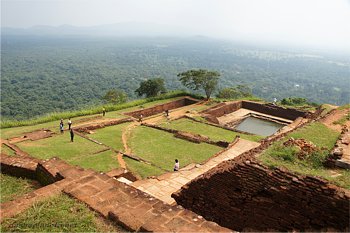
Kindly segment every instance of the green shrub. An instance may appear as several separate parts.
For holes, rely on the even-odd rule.
[[[272,156],[284,161],[293,162],[296,160],[296,154],[298,153],[298,149],[295,147],[287,146],[287,147],[280,144],[276,144],[278,145],[274,145],[270,154]]]

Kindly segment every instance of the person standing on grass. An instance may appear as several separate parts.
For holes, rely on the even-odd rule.
[[[179,171],[179,167],[180,167],[178,159],[175,159],[174,171]]]
[[[70,134],[71,142],[73,142],[74,137],[74,133],[72,127],[70,130]]]
[[[107,109],[103,108],[102,113],[103,116],[105,116],[106,110]]]
[[[71,130],[71,128],[72,122],[70,118],[69,118],[68,122],[69,130]]]
[[[64,129],[63,119],[61,119],[60,124],[60,129],[61,135],[63,133]]]

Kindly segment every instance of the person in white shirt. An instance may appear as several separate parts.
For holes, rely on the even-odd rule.
[[[179,165],[180,167],[178,159],[175,159],[174,171],[179,171]]]
[[[72,122],[70,118],[69,118],[68,122],[69,130],[71,129]]]

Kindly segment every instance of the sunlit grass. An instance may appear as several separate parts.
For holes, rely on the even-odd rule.
[[[141,162],[136,161],[132,159],[125,157],[124,158],[124,159],[127,165],[128,169],[130,169],[132,173],[138,176],[143,179],[152,176],[157,176],[163,174],[165,171],[151,165]]]
[[[161,126],[172,129],[189,132],[196,134],[200,134],[206,136],[215,141],[219,141],[221,140],[229,142],[232,142],[238,134],[242,139],[244,139],[254,141],[258,141],[262,139],[263,138],[262,136],[254,135],[250,135],[239,133],[232,131],[213,126],[212,126],[202,123],[197,122],[189,119],[183,118],[181,118],[181,119],[169,122],[163,123]]]
[[[68,132],[63,133],[65,134],[59,134],[52,137],[47,138],[36,141],[24,141],[17,144],[21,149],[28,153],[32,156],[41,159],[47,159],[56,156],[64,160],[68,161],[95,153],[106,148],[79,136],[76,134],[74,138],[74,142],[70,142],[70,136]]]
[[[38,203],[35,203],[32,207],[16,216],[14,218],[6,219],[1,223],[1,232],[109,232],[122,231],[111,224],[107,224],[97,217],[99,216],[90,210],[85,204],[78,202],[61,193],[61,195],[47,199]]]
[[[93,134],[89,134],[88,137],[92,138],[106,145],[111,147],[116,150],[123,150],[122,135],[123,130],[131,123],[122,123],[124,124],[120,124],[113,126],[111,126],[95,130]]]
[[[181,166],[185,166],[191,163],[199,163],[204,161],[222,149],[222,148],[204,143],[199,144],[188,142],[188,141],[176,138],[172,134],[162,131],[142,126],[134,129],[131,138],[129,141],[129,146],[131,146],[133,153],[142,158],[166,170],[172,170],[175,159],[179,159]]]
[[[260,155],[259,158],[264,164],[270,167],[285,167],[291,171],[301,174],[321,177],[329,181],[345,188],[350,189],[350,170],[340,170],[336,171],[342,176],[334,176],[334,173],[330,170],[326,168],[322,164],[329,152],[333,147],[339,135],[339,133],[326,127],[322,124],[317,122],[299,129],[294,132],[289,134],[284,141],[292,137],[296,139],[301,138],[305,139],[316,145],[319,151],[311,154],[307,159],[299,159],[296,154],[299,150],[295,147],[286,147],[281,144],[284,142],[276,142]]]
[[[100,172],[107,172],[113,169],[118,168],[119,168],[119,165],[116,153],[110,150],[108,150],[103,152],[95,154],[83,156],[81,157],[77,157],[74,159],[69,160],[71,164],[76,165],[78,165],[86,169],[93,169]]]
[[[13,200],[18,197],[34,190],[39,187],[38,183],[34,181],[27,179],[14,177],[0,173],[0,181],[1,193],[0,197],[1,203]]]

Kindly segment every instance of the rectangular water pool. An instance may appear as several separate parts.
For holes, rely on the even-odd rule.
[[[265,136],[269,136],[273,134],[285,125],[274,122],[254,117],[247,117],[247,118],[243,120],[240,124],[235,127],[235,129],[240,131],[258,135]]]

